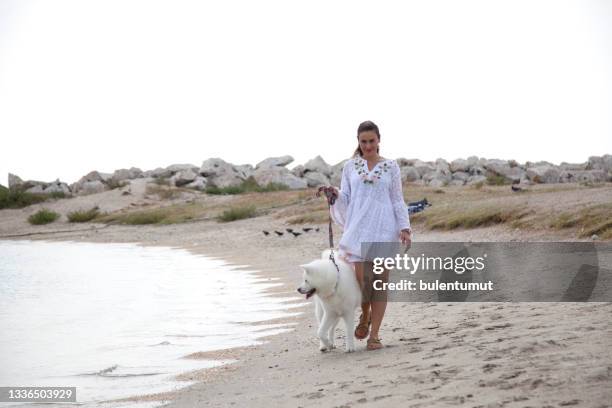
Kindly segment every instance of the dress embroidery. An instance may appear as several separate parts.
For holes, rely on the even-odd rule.
[[[389,167],[389,160],[383,160],[378,162],[371,171],[367,169],[368,164],[366,159],[360,157],[354,159],[354,163],[355,169],[365,184],[373,184],[375,180],[380,180],[382,174],[388,171]],[[379,168],[379,163],[381,165]]]

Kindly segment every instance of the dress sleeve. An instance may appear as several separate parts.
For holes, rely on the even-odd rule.
[[[391,167],[391,186],[390,190],[391,200],[396,219],[400,230],[411,228],[408,209],[404,201],[402,188],[401,173],[399,166],[396,161]]]
[[[345,163],[342,171],[341,184],[340,183],[339,195],[334,204],[330,208],[330,213],[333,221],[343,229],[346,221],[346,215],[350,199],[350,186],[349,175],[350,167],[350,160]]]

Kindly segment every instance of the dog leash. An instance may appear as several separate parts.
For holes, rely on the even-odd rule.
[[[336,196],[333,189],[324,186],[320,186],[316,194],[317,197],[320,197],[323,191],[327,199],[328,209],[328,231],[330,251],[329,259],[331,260],[335,267],[337,271],[337,279],[336,283],[334,287],[334,293],[336,290],[339,282],[340,274],[339,267],[336,262],[334,256],[334,250],[332,225],[331,210],[331,206],[335,204]]]

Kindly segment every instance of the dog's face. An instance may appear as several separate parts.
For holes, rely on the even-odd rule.
[[[306,295],[307,300],[319,290],[326,290],[329,285],[325,279],[327,275],[326,270],[327,264],[323,261],[317,260],[300,266],[303,270],[303,283],[298,287],[297,291],[302,294]]]
[[[316,287],[313,281],[314,276],[312,276],[312,269],[308,263],[304,265],[299,266],[303,268],[303,280],[302,284],[298,287],[297,291],[302,294],[306,295],[306,299],[310,298],[310,297],[316,293]]]

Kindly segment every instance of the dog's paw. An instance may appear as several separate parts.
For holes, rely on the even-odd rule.
[[[355,347],[354,346],[350,347],[347,346],[345,349],[346,354],[347,353],[351,353],[355,351]]]
[[[330,351],[332,347],[331,347],[324,342],[322,341],[320,341],[319,351],[324,352]]]

